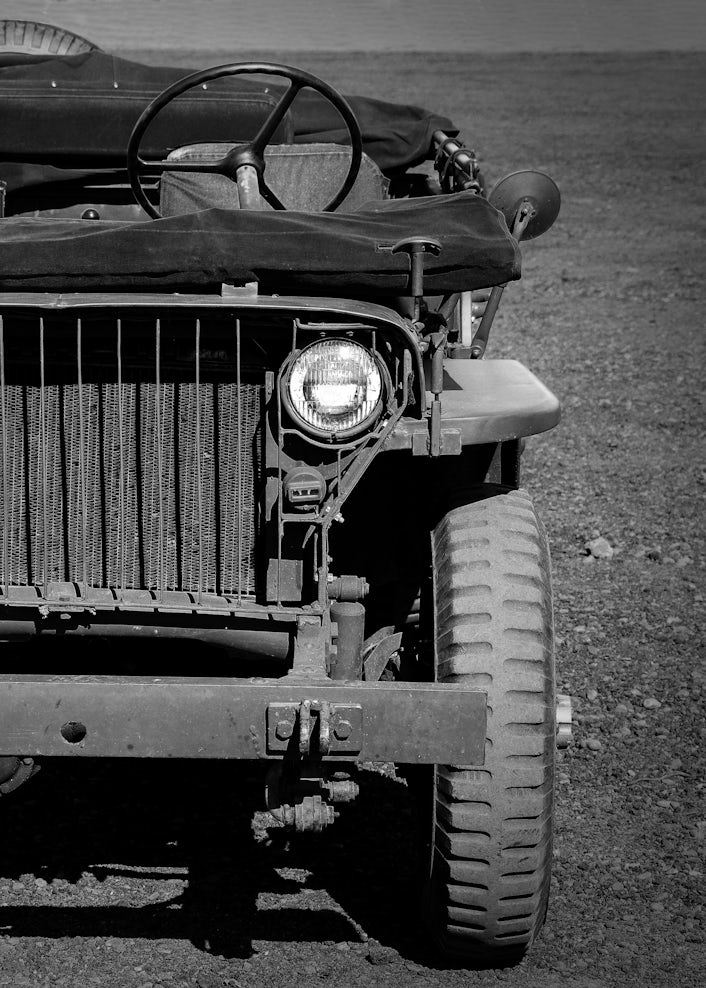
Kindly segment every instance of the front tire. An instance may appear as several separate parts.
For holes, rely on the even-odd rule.
[[[25,53],[35,55],[76,55],[93,50],[100,50],[95,44],[72,32],[58,27],[37,22],[15,19],[0,20],[0,53]]]
[[[449,510],[432,532],[433,603],[436,680],[487,691],[487,741],[483,766],[435,766],[433,787],[432,828],[425,902],[426,919],[436,945],[446,956],[481,966],[503,967],[519,961],[543,925],[548,900],[552,854],[555,709],[553,623],[549,553],[545,534],[527,494],[519,490],[497,495],[495,487],[490,496]]]

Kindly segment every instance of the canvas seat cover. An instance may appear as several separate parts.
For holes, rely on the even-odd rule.
[[[350,162],[350,149],[340,145],[325,143],[270,145],[265,152],[265,179],[269,187],[287,208],[295,211],[318,212],[332,199],[345,180]],[[208,173],[187,173],[165,172],[161,179],[160,210],[163,216],[173,216],[211,207],[236,208],[240,207],[237,184],[225,176]],[[389,183],[372,159],[364,153],[355,183],[338,211],[347,212],[354,211],[366,202],[379,201],[385,197]],[[183,147],[169,153],[168,160],[212,162],[222,158],[234,145],[223,143],[203,143]],[[269,204],[261,200],[262,209],[272,209]]]

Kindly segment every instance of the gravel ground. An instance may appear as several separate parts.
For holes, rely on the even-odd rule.
[[[226,766],[52,765],[4,803],[0,877],[0,987],[102,985],[108,988],[252,988],[331,978],[341,985],[459,986],[505,983],[526,988],[697,985],[706,966],[703,925],[704,768],[703,749],[704,460],[703,455],[703,137],[698,133],[706,60],[699,55],[478,57],[447,67],[440,57],[316,55],[296,60],[346,90],[411,100],[448,112],[485,153],[489,175],[532,165],[549,170],[563,188],[564,208],[553,232],[525,249],[525,279],[509,290],[495,328],[490,354],[522,358],[562,399],[565,417],[558,431],[529,443],[524,476],[549,528],[555,568],[559,686],[575,698],[575,745],[559,759],[555,880],[547,924],[530,955],[517,969],[480,972],[439,968],[420,952],[411,926],[410,807],[406,787],[386,775],[371,771],[360,801],[322,838],[289,843],[251,824],[248,808],[260,800],[259,780]],[[182,55],[183,65],[225,60]]]

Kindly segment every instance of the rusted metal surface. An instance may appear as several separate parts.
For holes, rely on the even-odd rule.
[[[312,680],[316,681],[326,678],[327,674],[326,661],[326,647],[327,637],[320,617],[310,616],[300,616],[297,620],[297,631],[294,643],[293,660],[292,668],[288,675],[288,679]]]
[[[254,759],[299,758],[301,728],[295,724],[285,750],[269,750],[269,727],[287,719],[277,707],[271,719],[267,712],[271,704],[290,704],[298,712],[305,701],[310,709],[327,703],[336,716],[329,715],[329,759],[423,763],[483,764],[486,715],[486,693],[452,685],[405,683],[367,683],[298,682],[287,679],[271,680],[17,676],[4,676],[0,678],[0,752],[27,757],[43,756]],[[361,710],[360,744],[356,751],[337,752],[335,745],[351,740],[358,728],[350,708]],[[352,733],[345,739],[335,737],[344,722],[351,724]],[[349,708],[344,717],[341,708]]]
[[[299,802],[292,804],[284,804],[280,806],[271,808],[269,811],[273,818],[287,827],[291,828],[300,833],[320,833],[336,820],[334,807],[328,804],[320,794],[304,796]]]
[[[336,704],[324,701],[306,699],[300,703],[270,703],[267,709],[267,749],[269,754],[286,753],[292,746],[294,737],[301,756],[337,754],[357,755],[361,749],[363,741],[363,710],[360,703]]]

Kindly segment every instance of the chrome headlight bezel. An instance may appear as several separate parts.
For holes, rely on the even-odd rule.
[[[332,442],[343,441],[359,437],[369,432],[379,420],[384,408],[389,390],[389,375],[377,352],[350,338],[329,337],[313,341],[292,354],[282,378],[281,394],[283,404],[291,420],[298,430],[317,439]],[[321,417],[314,414],[308,419],[303,409],[302,393],[295,394],[302,386],[301,380],[296,378],[303,365],[317,348],[330,348],[335,345],[349,348],[354,354],[357,350],[364,366],[367,362],[367,374],[376,376],[377,394],[360,421],[339,427],[332,424],[328,427],[322,424]]]

